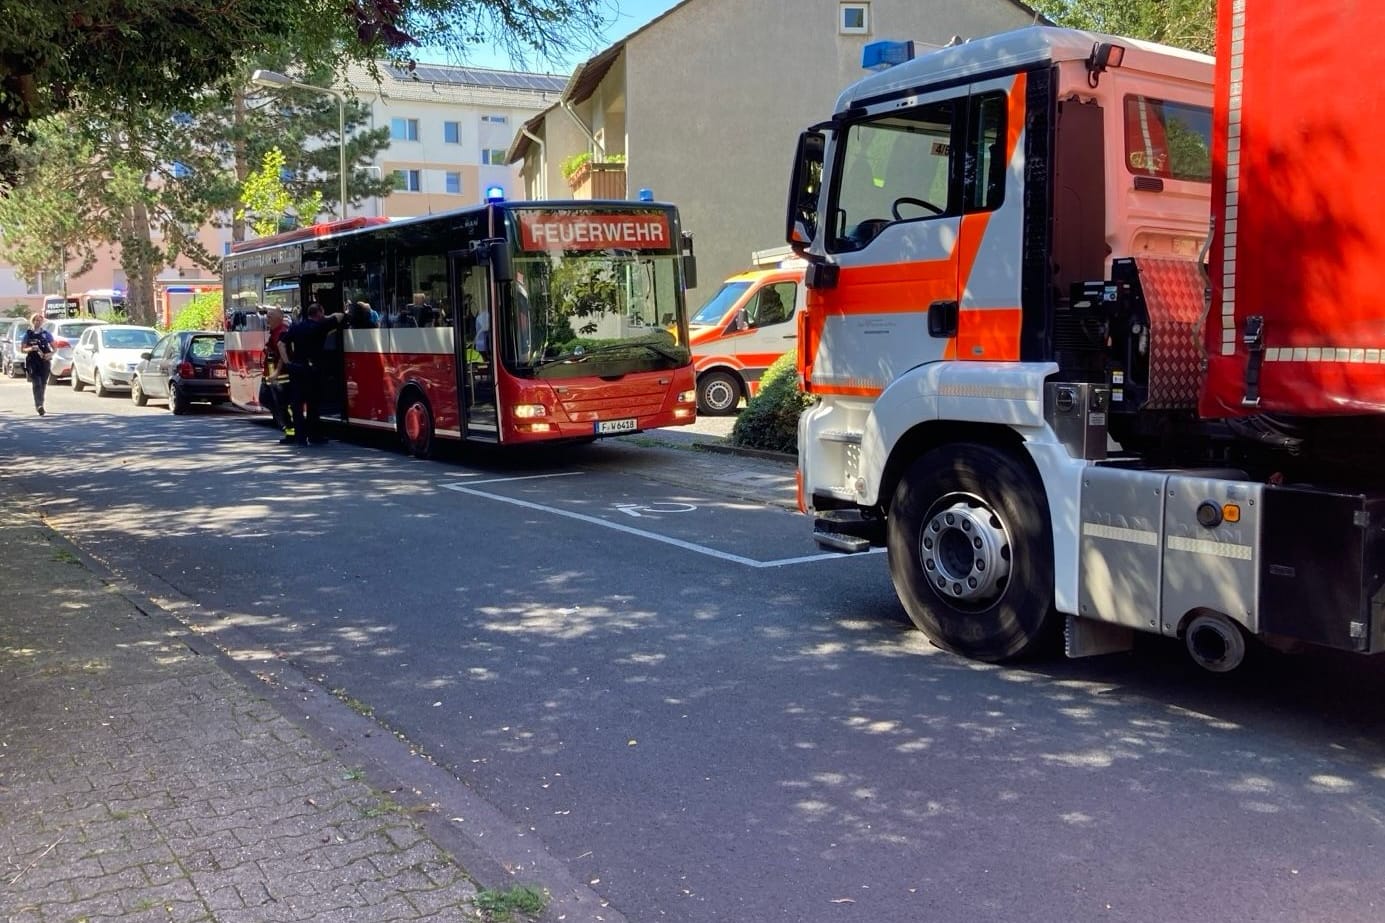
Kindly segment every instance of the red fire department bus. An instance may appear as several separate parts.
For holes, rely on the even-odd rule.
[[[223,263],[230,399],[241,408],[257,411],[265,334],[262,310],[271,305],[292,315],[312,298],[349,316],[349,326],[327,339],[322,417],[355,426],[398,431],[410,453],[427,456],[436,438],[502,444],[591,438],[693,422],[695,397],[684,297],[694,271],[690,242],[683,238],[674,206],[646,202],[492,202],[446,214],[408,219],[350,218],[252,241],[236,247]]]

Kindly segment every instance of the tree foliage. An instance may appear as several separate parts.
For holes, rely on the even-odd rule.
[[[282,177],[285,161],[283,152],[277,147],[273,147],[263,155],[260,168],[250,174],[242,183],[238,218],[248,219],[256,235],[265,236],[278,232],[289,218],[295,224],[309,224],[321,210],[323,197],[321,191],[314,191],[304,199],[298,201],[285,186]]]
[[[211,292],[197,295],[186,304],[173,319],[169,327],[170,331],[185,331],[216,330],[222,328],[223,318],[223,305],[221,292]]]
[[[1030,0],[1030,6],[1058,25],[1148,40],[1211,54],[1215,43],[1215,0]]]
[[[23,277],[33,280],[46,271],[79,275],[94,263],[96,256],[94,243],[100,234],[85,206],[94,178],[82,170],[73,170],[71,164],[88,164],[95,156],[94,146],[82,137],[68,130],[62,120],[50,119],[36,126],[33,144],[23,154],[24,167],[32,180],[25,194],[0,197],[0,253]]]
[[[131,110],[184,111],[202,94],[244,74],[246,62],[295,53],[301,60],[330,62],[336,71],[349,60],[371,62],[388,57],[406,60],[411,49],[424,42],[463,62],[471,49],[487,44],[500,46],[522,61],[529,50],[551,59],[570,49],[586,45],[602,30],[605,0],[348,0],[344,3],[302,0],[32,0],[28,3],[3,3],[4,30],[0,30],[0,177],[13,174],[16,148],[28,142],[34,120],[80,106],[91,111]]]

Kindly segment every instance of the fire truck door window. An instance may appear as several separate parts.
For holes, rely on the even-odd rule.
[[[1006,163],[1005,98],[1001,93],[975,97],[971,102],[964,180],[964,191],[967,212],[994,210],[1002,203],[1005,185]]]
[[[853,125],[842,134],[845,150],[839,153],[844,165],[835,195],[832,250],[861,249],[891,223],[957,214],[961,198],[953,178],[961,172],[954,169],[958,114],[965,108],[955,101],[942,101]]]

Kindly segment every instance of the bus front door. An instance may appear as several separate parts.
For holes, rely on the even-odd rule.
[[[489,267],[469,264],[455,253],[449,260],[449,280],[452,304],[458,307],[454,312],[456,363],[463,438],[476,441],[499,442],[499,436],[493,356],[491,285]]]

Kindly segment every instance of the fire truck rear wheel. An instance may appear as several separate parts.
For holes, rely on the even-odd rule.
[[[720,371],[713,371],[700,376],[697,382],[697,405],[699,413],[710,416],[722,416],[734,413],[741,399],[741,387],[739,381],[730,372]]]
[[[891,578],[911,620],[937,646],[977,660],[999,662],[1046,652],[1054,644],[1061,621],[1053,609],[1053,549],[1047,498],[1034,472],[1020,460],[1000,450],[979,444],[961,444],[933,450],[915,461],[898,484],[887,518],[887,543]]]
[[[429,458],[433,449],[435,432],[433,415],[425,398],[415,390],[406,393],[401,401],[398,413],[397,426],[402,441],[407,452],[417,458]]]

